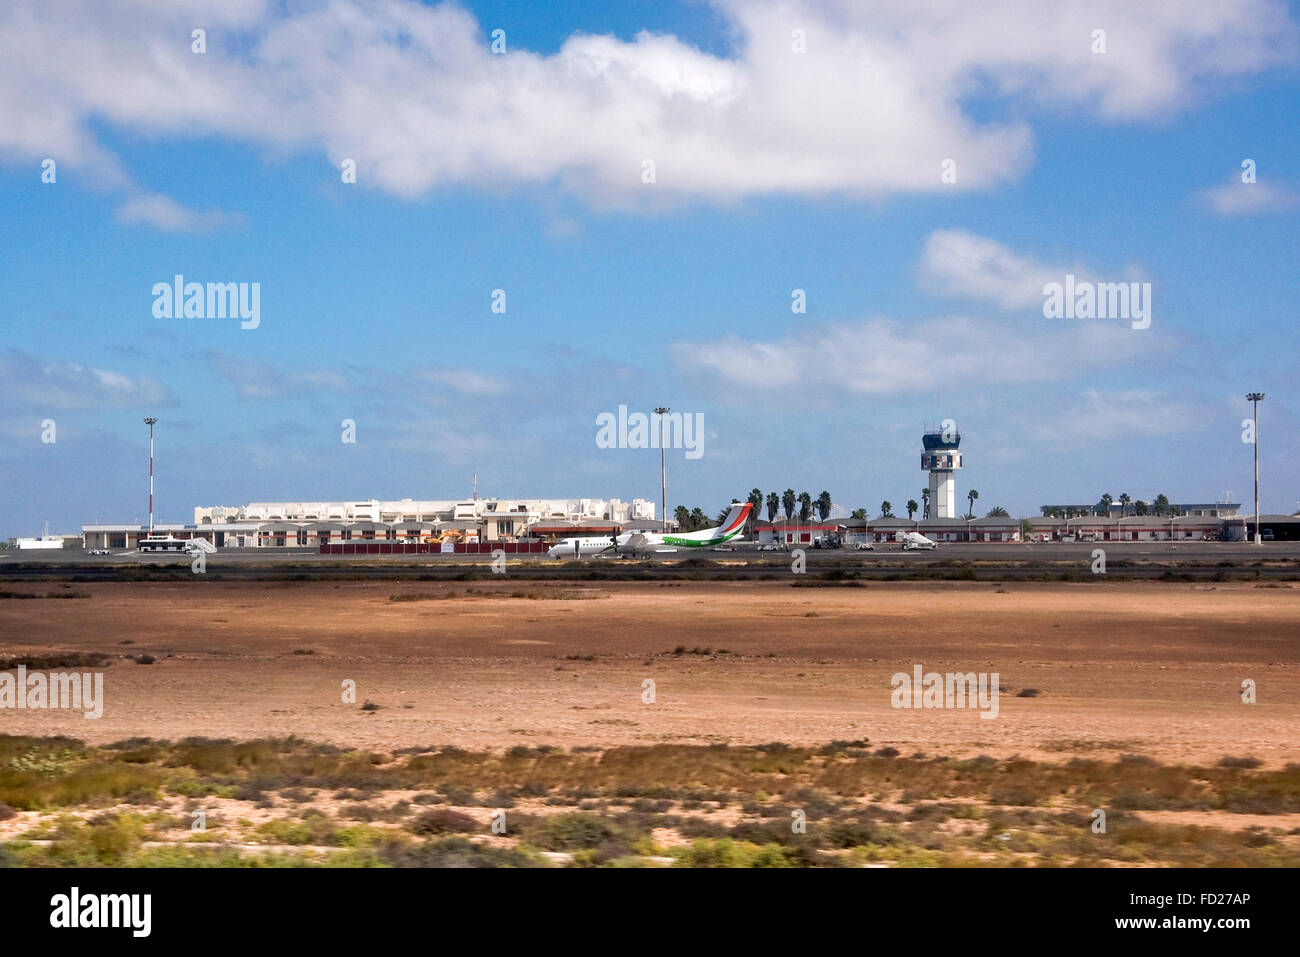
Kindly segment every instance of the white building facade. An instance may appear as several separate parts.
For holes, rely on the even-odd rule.
[[[351,500],[328,502],[255,502],[242,506],[200,506],[194,508],[194,524],[198,526],[227,522],[371,522],[389,524],[408,522],[428,523],[510,521],[516,535],[537,521],[598,521],[623,522],[655,519],[655,502],[637,498],[628,503],[617,499],[508,499],[482,498],[465,500]]]
[[[615,525],[655,520],[655,502],[642,499],[512,499],[481,498],[465,500],[351,500],[328,502],[256,502],[241,506],[201,506],[194,508],[194,522],[187,525],[155,525],[156,533],[181,538],[203,537],[219,548],[268,547],[315,547],[321,544],[355,541],[419,541],[452,532],[462,541],[511,542],[527,536],[534,525],[607,523]],[[84,548],[135,548],[148,529],[135,525],[83,525]]]

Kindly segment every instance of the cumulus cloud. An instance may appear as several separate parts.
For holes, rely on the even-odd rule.
[[[1154,391],[1138,389],[1107,391],[1089,389],[1077,396],[1059,413],[1046,420],[1039,416],[1028,424],[1028,430],[1038,441],[1059,442],[1063,436],[1073,440],[1097,441],[1121,437],[1126,438],[1172,434],[1200,429],[1210,417],[1210,410],[1201,404]]]
[[[6,403],[21,408],[56,411],[83,410],[105,407],[119,408],[169,404],[173,401],[170,393],[160,382],[148,377],[134,377],[117,371],[100,369],[76,363],[42,361],[17,349],[10,349],[0,354],[0,376]]]
[[[1291,189],[1265,182],[1244,183],[1236,176],[1229,183],[1202,191],[1200,195],[1203,202],[1218,215],[1228,217],[1246,217],[1268,212],[1286,211],[1300,205],[1300,197]]]
[[[686,374],[708,373],[701,380],[794,399],[798,393],[866,395],[912,394],[965,386],[985,388],[996,385],[1060,380],[1064,369],[1049,356],[1067,356],[1070,375],[1116,363],[1129,361],[1155,347],[1150,338],[1134,334],[1126,350],[1113,349],[1116,325],[1107,321],[1069,322],[1042,320],[1043,325],[1016,328],[966,317],[941,318],[906,324],[880,317],[856,321],[812,325],[777,341],[752,341],[733,337],[717,342],[679,342],[670,347],[674,360]]]
[[[117,162],[97,137],[100,123],[159,138],[219,137],[276,152],[303,151],[337,162],[354,158],[359,182],[407,197],[455,183],[489,187],[560,182],[592,204],[631,205],[685,199],[724,200],[771,193],[871,195],[988,187],[1016,180],[1032,160],[1032,110],[1068,109],[1116,122],[1158,117],[1192,103],[1204,88],[1259,72],[1295,56],[1297,31],[1282,0],[1135,5],[1128,0],[1015,0],[987,6],[940,0],[835,1],[813,6],[782,0],[715,0],[734,45],[726,56],[704,52],[678,38],[642,32],[630,40],[575,33],[555,53],[541,54],[511,45],[505,56],[492,55],[484,29],[460,7],[401,0],[319,0],[288,6],[263,0],[198,0],[187,4],[109,0],[89,8],[74,0],[19,0],[0,6],[0,152],[58,159],[111,172]],[[206,54],[191,53],[189,36],[196,23],[208,30]],[[939,165],[956,160],[956,184],[942,185]],[[1106,29],[1107,53],[1092,53],[1091,33]],[[645,158],[657,164],[654,187],[640,181]],[[794,31],[801,31],[806,52],[794,52]]]
[[[1073,273],[1078,280],[1092,279],[1090,274],[1081,266],[1052,266],[1014,251],[992,239],[961,230],[937,230],[928,237],[921,261],[921,274],[944,294],[961,298],[993,302],[1005,309],[1010,310],[1043,303],[1045,283],[1062,281],[1065,274]]]
[[[320,391],[349,392],[353,386],[345,374],[334,370],[278,368],[265,361],[214,351],[206,351],[204,357],[214,372],[221,378],[235,386],[236,394],[241,400],[273,400],[305,396]]]
[[[130,197],[121,203],[116,210],[116,218],[121,222],[134,225],[148,225],[167,232],[202,233],[241,224],[243,220],[241,216],[215,211],[198,211],[187,208],[169,197],[159,194],[144,194]]]

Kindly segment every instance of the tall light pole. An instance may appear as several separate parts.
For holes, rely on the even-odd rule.
[[[153,537],[154,529],[153,508],[154,486],[154,432],[153,428],[157,421],[156,417],[150,416],[143,420],[149,427],[150,432],[149,453],[150,457],[149,478],[149,536]]]
[[[1246,397],[1253,405],[1254,431],[1254,472],[1255,494],[1255,520],[1254,543],[1258,545],[1262,544],[1260,525],[1259,487],[1259,469],[1258,446],[1259,439],[1258,426],[1258,402],[1264,399],[1264,394],[1260,392],[1248,393]]]
[[[661,454],[661,506],[662,510],[661,521],[661,531],[666,534],[667,530],[666,487],[666,462],[664,444],[664,416],[671,411],[669,407],[660,406],[655,408],[654,412],[660,416],[660,439],[659,443]]]

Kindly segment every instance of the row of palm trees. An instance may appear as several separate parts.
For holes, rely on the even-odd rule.
[[[766,508],[768,522],[775,522],[779,513],[788,521],[798,520],[807,523],[815,513],[823,523],[828,519],[832,506],[832,498],[829,492],[824,490],[816,497],[807,492],[796,493],[791,487],[781,493],[773,492],[764,493],[761,489],[753,488],[746,499],[753,505],[752,516],[757,519]],[[679,528],[684,531],[703,528],[724,518],[730,506],[724,506],[715,518],[711,518],[700,508],[689,509],[685,506],[678,506],[673,513]],[[930,515],[930,499],[929,488],[920,490],[923,505],[910,498],[905,505],[908,519],[913,520],[919,511],[924,519]],[[968,493],[968,519],[974,519],[974,503],[979,497],[979,490],[971,489]],[[893,504],[888,500],[881,502],[879,518],[894,517]],[[1009,517],[1007,510],[998,505],[987,513],[989,517]],[[852,511],[852,518],[865,520],[869,517],[864,507]]]
[[[1091,509],[1092,514],[1109,515],[1111,507],[1117,501],[1122,505],[1121,516],[1131,515],[1142,516],[1152,514],[1159,516],[1175,516],[1179,514],[1179,510],[1173,507],[1165,494],[1159,494],[1150,504],[1144,500],[1134,501],[1128,493],[1122,493],[1116,500],[1108,492],[1102,494],[1096,506]],[[1045,506],[1041,510],[1045,517],[1066,518],[1077,517],[1088,514],[1088,510],[1078,510],[1062,508],[1049,508]]]
[[[923,488],[922,493],[923,506],[913,499],[909,499],[905,506],[909,520],[914,520],[915,514],[920,510],[923,518],[927,520],[930,516],[930,493],[928,488]],[[971,520],[975,517],[973,508],[975,500],[979,498],[979,490],[971,489],[968,493],[968,514],[964,517]],[[886,500],[881,503],[879,518],[894,517],[892,502]],[[988,517],[999,516],[1005,517],[1009,515],[1005,508],[998,506],[988,512]],[[867,509],[856,509],[851,516],[856,519],[868,519]]]
[[[756,517],[766,508],[769,522],[775,522],[778,511],[783,509],[786,519],[793,519],[797,513],[800,520],[807,522],[815,511],[823,523],[828,517],[832,507],[832,498],[829,492],[824,490],[815,498],[808,492],[796,493],[791,487],[779,494],[775,491],[764,494],[759,488],[753,488],[746,499],[754,506],[753,512]]]

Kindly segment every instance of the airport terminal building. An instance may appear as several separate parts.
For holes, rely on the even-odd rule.
[[[937,543],[1098,542],[1243,541],[1254,537],[1254,516],[1234,514],[1229,515],[1199,514],[1171,516],[1121,516],[1086,515],[1069,519],[1038,516],[1026,519],[993,516],[971,519],[916,519],[888,516],[873,519],[819,520],[759,521],[754,528],[760,544],[783,543],[789,546],[813,545],[837,537],[844,545],[896,543],[904,532],[918,532]],[[1265,541],[1300,540],[1300,517],[1276,514],[1261,516],[1260,529]]]
[[[782,543],[791,546],[811,545],[835,536],[845,545],[868,544],[888,544],[902,541],[903,532],[917,532],[938,543],[973,542],[1020,542],[1020,520],[1015,518],[986,517],[969,520],[958,518],[920,519],[913,520],[903,517],[883,516],[875,519],[830,519],[824,522],[813,519],[805,521],[795,518],[790,520],[758,521],[754,527],[759,544]]]
[[[192,524],[155,524],[154,534],[181,539],[204,538],[217,548],[313,548],[356,543],[453,544],[510,543],[576,536],[602,536],[632,529],[659,530],[655,503],[644,499],[483,499],[461,500],[354,500],[330,502],[259,502],[241,506],[196,506]],[[897,543],[904,532],[916,531],[938,543],[1241,541],[1254,537],[1253,515],[1239,514],[1239,506],[1219,504],[1195,509],[1181,505],[1191,514],[1157,515],[1086,514],[1068,518],[1037,516],[1025,519],[1005,517],[911,519],[889,516],[872,519],[828,518],[756,520],[752,536],[761,544],[782,543],[795,548],[838,539],[843,545]],[[146,524],[94,524],[81,527],[83,548],[135,549],[150,532]],[[1300,517],[1267,514],[1260,519],[1265,541],[1300,539]]]
[[[567,534],[589,534],[588,530],[654,524],[655,502],[639,498],[627,503],[618,499],[479,499],[463,500],[353,500],[329,502],[257,502],[242,506],[203,506],[195,508],[193,524],[155,524],[153,533],[183,539],[202,537],[218,548],[297,548],[353,542],[423,542],[434,540],[513,542],[546,530],[565,529]],[[133,549],[150,533],[147,525],[94,525],[83,525],[83,543],[86,548]]]

